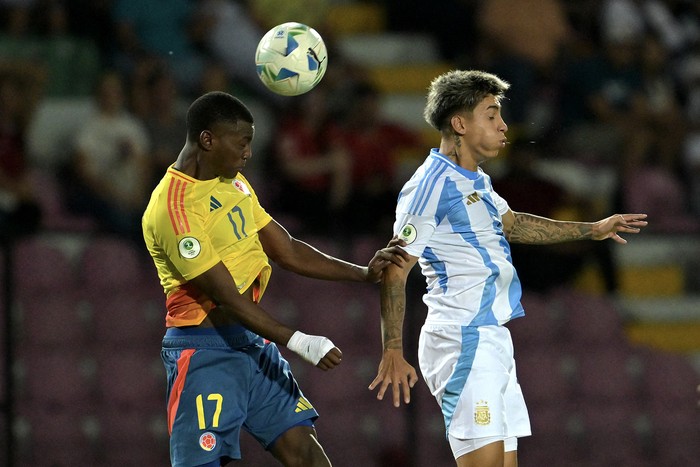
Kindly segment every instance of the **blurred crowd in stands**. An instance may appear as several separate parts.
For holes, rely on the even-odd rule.
[[[58,225],[116,233],[140,242],[140,217],[150,191],[184,144],[184,114],[191,99],[208,90],[226,90],[248,102],[257,117],[255,152],[249,173],[265,206],[299,235],[354,237],[373,234],[380,244],[389,238],[395,200],[407,166],[418,165],[438,136],[388,120],[382,112],[383,94],[370,79],[365,66],[342,57],[335,45],[340,38],[324,23],[324,13],[334,1],[285,2],[285,7],[270,1],[219,0],[0,0],[0,230],[28,232]],[[518,0],[434,0],[431,15],[401,0],[374,0],[386,13],[387,32],[419,32],[432,36],[439,46],[440,60],[459,68],[480,68],[496,73],[513,84],[504,107],[511,144],[501,158],[485,168],[513,209],[589,221],[614,211],[649,212],[652,233],[700,232],[700,3],[693,0]],[[310,24],[324,36],[332,61],[321,84],[309,94],[291,98],[267,92],[255,74],[254,53],[259,38],[274,24],[292,19]],[[609,246],[575,244],[564,247],[543,247],[563,273],[592,256],[611,266]],[[42,105],[50,100],[73,110],[51,114],[48,124],[38,125]],[[75,222],[46,222],[47,208],[59,203],[61,217],[74,216]],[[43,170],[55,181],[56,193],[44,194],[50,184],[37,183]],[[521,252],[516,248],[515,257],[540,256],[543,251]],[[523,265],[521,275],[538,274],[538,268]],[[608,290],[615,290],[614,273],[605,279]],[[48,140],[52,147],[33,151]]]

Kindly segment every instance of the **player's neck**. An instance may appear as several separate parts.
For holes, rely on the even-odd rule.
[[[199,152],[197,147],[187,143],[181,151],[174,165],[175,169],[193,178],[200,180],[205,180],[215,178],[215,176],[206,173],[206,172],[200,163]]]
[[[457,165],[467,170],[475,172],[478,170],[478,164],[474,158],[461,145],[457,144],[452,140],[442,138],[439,149],[440,153],[447,157]]]

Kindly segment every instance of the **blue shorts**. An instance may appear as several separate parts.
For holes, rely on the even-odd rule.
[[[276,438],[295,425],[312,423],[319,415],[305,398],[291,372],[288,362],[283,358],[275,344],[265,341],[259,336],[238,326],[225,329],[169,328],[163,340],[161,356],[167,372],[168,383],[167,400],[171,460],[173,467],[200,465],[225,457],[241,459],[239,439],[241,427],[256,438],[266,450]]]

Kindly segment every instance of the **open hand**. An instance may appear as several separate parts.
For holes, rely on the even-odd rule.
[[[616,242],[622,244],[626,244],[627,240],[619,236],[619,233],[639,233],[642,227],[644,227],[649,223],[644,219],[648,218],[646,214],[616,214],[607,218],[597,222],[593,225],[592,240],[602,240],[610,238]]]
[[[383,400],[385,393],[391,384],[393,399],[393,405],[399,408],[401,401],[401,393],[403,388],[403,399],[405,404],[410,403],[410,390],[415,385],[418,380],[417,374],[414,368],[403,358],[401,349],[389,349],[385,351],[379,367],[378,374],[369,386],[369,390],[373,390],[381,383],[377,395],[377,400]]]

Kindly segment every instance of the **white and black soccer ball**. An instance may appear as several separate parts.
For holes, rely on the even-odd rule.
[[[324,76],[327,66],[327,50],[322,37],[316,30],[304,24],[296,22],[287,22],[274,27],[265,34],[258,44],[255,57],[256,67],[258,75],[267,88],[278,94],[286,96],[296,96],[307,92],[314,88]]]

